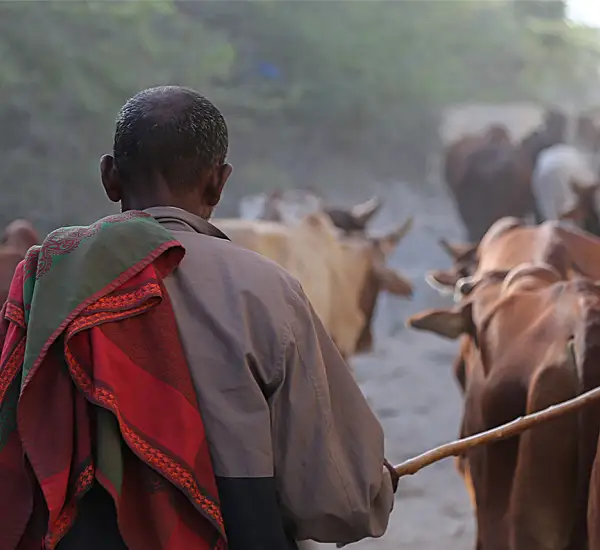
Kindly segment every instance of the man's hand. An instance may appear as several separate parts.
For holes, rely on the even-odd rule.
[[[385,459],[384,460],[384,465],[388,470],[390,474],[393,489],[394,493],[396,492],[398,484],[399,478],[399,476],[394,467]]]

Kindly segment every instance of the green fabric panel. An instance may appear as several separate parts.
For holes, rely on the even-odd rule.
[[[108,287],[126,271],[146,259],[161,246],[173,239],[173,235],[150,216],[131,218],[116,222],[100,220],[91,226],[60,228],[49,234],[39,249],[36,275],[30,273],[24,283],[24,300],[26,308],[30,307],[22,379],[24,383],[31,368],[40,355],[43,347],[60,325],[86,300]]]

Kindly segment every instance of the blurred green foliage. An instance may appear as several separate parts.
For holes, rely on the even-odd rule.
[[[388,2],[375,0],[351,1],[178,1],[68,2],[47,0],[0,2],[0,225],[17,216],[26,216],[46,230],[61,224],[86,223],[114,209],[103,196],[97,177],[98,156],[111,149],[114,118],[125,99],[144,87],[161,84],[184,84],[202,91],[225,112],[231,131],[231,157],[236,169],[226,199],[230,214],[239,196],[269,187],[311,184],[326,188],[357,188],[370,181],[405,180],[423,181],[427,155],[438,147],[437,132],[441,110],[448,104],[465,101],[553,100],[579,97],[597,81],[599,52],[596,31],[570,25],[564,19],[564,3],[543,1],[472,2],[443,0]]]

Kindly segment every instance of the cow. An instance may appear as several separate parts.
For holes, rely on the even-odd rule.
[[[10,223],[4,230],[0,243],[0,307],[5,302],[16,267],[23,258],[30,247],[39,243],[39,236],[31,223],[26,220],[18,219]]]
[[[470,241],[478,243],[494,221],[505,216],[525,217],[532,216],[538,223],[543,221],[532,187],[532,175],[538,156],[542,150],[560,142],[565,127],[556,120],[557,115],[548,116],[544,126],[518,143],[511,143],[507,129],[499,125],[493,125],[480,135],[476,134],[467,135],[448,146],[444,154],[444,177]]]
[[[581,277],[568,279],[569,258],[560,263],[521,264],[510,270],[489,271],[469,285],[460,302],[450,309],[429,311],[408,319],[409,326],[451,338],[461,337],[461,352],[454,369],[465,399],[460,437],[466,437],[571,398],[600,385],[600,367],[597,352],[600,341],[600,287],[593,280]],[[585,548],[587,492],[600,426],[600,411],[597,405],[576,414],[568,415],[516,438],[471,451],[459,461],[459,468],[474,501],[478,527],[477,550],[558,550]],[[561,254],[555,250],[547,256],[569,255],[564,247]]]
[[[472,274],[456,283],[456,305],[452,308],[427,311],[411,317],[406,323],[413,328],[430,331],[451,338],[460,338],[460,352],[453,365],[454,375],[464,396],[464,408],[460,436],[466,436],[493,426],[489,419],[496,418],[498,425],[532,409],[522,406],[539,369],[558,352],[557,343],[565,344],[565,333],[575,337],[568,345],[573,348],[579,380],[579,393],[600,386],[600,363],[595,351],[600,345],[600,311],[596,281],[600,279],[600,239],[556,222],[546,222],[538,226],[519,225],[516,220],[506,219],[496,223],[478,246],[476,261],[469,267]],[[579,413],[577,440],[578,455],[575,498],[567,508],[576,510],[570,545],[539,545],[534,541],[525,542],[514,533],[512,543],[493,527],[501,516],[522,518],[534,525],[539,518],[523,516],[514,502],[534,493],[526,484],[510,493],[501,489],[503,484],[516,484],[520,456],[515,449],[517,442],[494,445],[488,450],[476,450],[458,459],[457,464],[476,509],[479,529],[479,550],[531,548],[585,548],[586,529],[585,514],[589,476],[596,449],[600,419],[600,406],[593,406]],[[509,525],[501,522],[507,533],[521,529],[516,523]],[[520,387],[506,371],[523,375]],[[541,435],[532,453],[543,453]],[[547,292],[543,297],[531,298],[530,292]],[[547,391],[550,396],[554,387],[551,383]],[[497,545],[492,541],[499,536]],[[555,327],[562,327],[559,334]]]
[[[542,216],[547,219],[570,219],[579,227],[600,236],[600,228],[595,197],[600,165],[600,130],[590,117],[583,115],[578,117],[573,143],[559,143],[545,149],[540,154],[532,176],[532,184]]]
[[[468,152],[455,160],[457,167],[447,166],[445,174],[451,174],[458,179],[447,182],[455,201],[460,216],[466,228],[468,239],[472,241],[479,241],[494,221],[504,216],[525,217],[532,213],[541,222],[531,187],[531,174],[533,166],[517,145],[503,139],[493,139],[490,134],[499,133],[497,129],[493,130],[470,142]],[[446,164],[452,163],[452,158],[447,157]]]
[[[386,260],[412,226],[412,218],[388,234],[378,237],[354,236],[341,235],[328,216],[321,211],[307,216],[295,224],[241,219],[215,219],[214,223],[237,245],[245,247],[274,261],[286,269],[300,281],[313,306],[344,357],[348,358],[355,353],[370,351],[372,344],[371,326],[378,294],[382,289],[398,296],[411,297],[413,290],[410,281],[385,265]]]
[[[540,210],[545,219],[558,219],[573,206],[574,199],[578,196],[580,190],[587,187],[594,189],[598,178],[597,153],[590,152],[569,144],[560,144],[549,148],[541,153],[532,177],[532,183],[534,191],[538,199]],[[580,224],[586,220],[574,220]],[[593,230],[597,232],[598,228],[593,226]]]

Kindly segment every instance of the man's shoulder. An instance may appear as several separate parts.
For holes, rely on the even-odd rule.
[[[252,270],[251,273],[261,274],[265,276],[275,278],[293,286],[299,285],[297,279],[287,270],[275,261],[261,254],[230,241],[221,241],[218,245],[222,247],[224,254],[224,258],[236,265],[240,264]]]
[[[189,232],[173,232],[186,249],[186,255],[190,261],[206,259],[210,258],[214,267],[228,273],[241,286],[249,289],[256,288],[266,290],[278,287],[291,294],[296,295],[302,292],[300,283],[293,275],[279,264],[263,255],[228,240]]]

